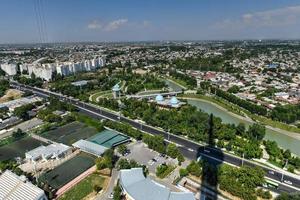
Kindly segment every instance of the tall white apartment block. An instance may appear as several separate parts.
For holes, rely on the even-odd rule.
[[[16,64],[12,64],[4,63],[5,64],[1,64],[1,68],[7,75],[12,76],[17,74],[17,66]]]

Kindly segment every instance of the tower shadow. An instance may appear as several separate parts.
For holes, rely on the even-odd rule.
[[[202,168],[201,179],[201,184],[199,192],[200,192],[200,200],[217,200],[218,198],[218,168],[224,161],[224,154],[221,149],[220,149],[215,146],[215,140],[216,138],[214,132],[214,118],[212,114],[211,114],[209,118],[208,124],[207,145],[198,148],[197,155],[197,161],[201,163]]]

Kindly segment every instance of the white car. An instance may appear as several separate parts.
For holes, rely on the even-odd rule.
[[[270,169],[269,174],[270,174],[274,175],[274,171],[271,171]]]
[[[291,185],[292,185],[292,182],[287,180],[284,180],[284,183]]]
[[[112,191],[108,197],[109,199],[113,199],[113,194]]]

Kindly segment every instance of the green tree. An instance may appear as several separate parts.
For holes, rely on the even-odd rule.
[[[170,157],[174,159],[178,157],[180,153],[179,149],[178,148],[175,144],[171,143],[167,146],[166,153],[166,154],[170,156]]]
[[[186,167],[188,168],[186,168],[189,173],[195,176],[200,177],[202,173],[202,168],[199,162],[193,161]]]
[[[254,125],[249,126],[248,133],[249,138],[259,140],[257,141],[261,141],[264,138],[265,134],[266,131],[265,126],[261,125],[257,123],[252,124]]]
[[[121,200],[122,198],[122,191],[118,183],[114,188],[113,197],[114,200]]]
[[[126,145],[122,144],[119,146],[118,145],[118,149],[117,147],[119,153],[123,155],[127,152],[127,148]]]

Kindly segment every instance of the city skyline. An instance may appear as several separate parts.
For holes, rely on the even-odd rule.
[[[0,44],[15,43],[66,42],[100,42],[178,40],[211,40],[276,39],[299,39],[300,23],[300,3],[294,0],[284,1],[238,1],[232,0],[225,3],[221,1],[191,1],[187,3],[182,1],[158,1],[144,2],[132,0],[128,1],[74,1],[69,0],[61,1],[34,0],[28,1],[8,1],[4,0],[1,4],[2,10],[0,14]]]

